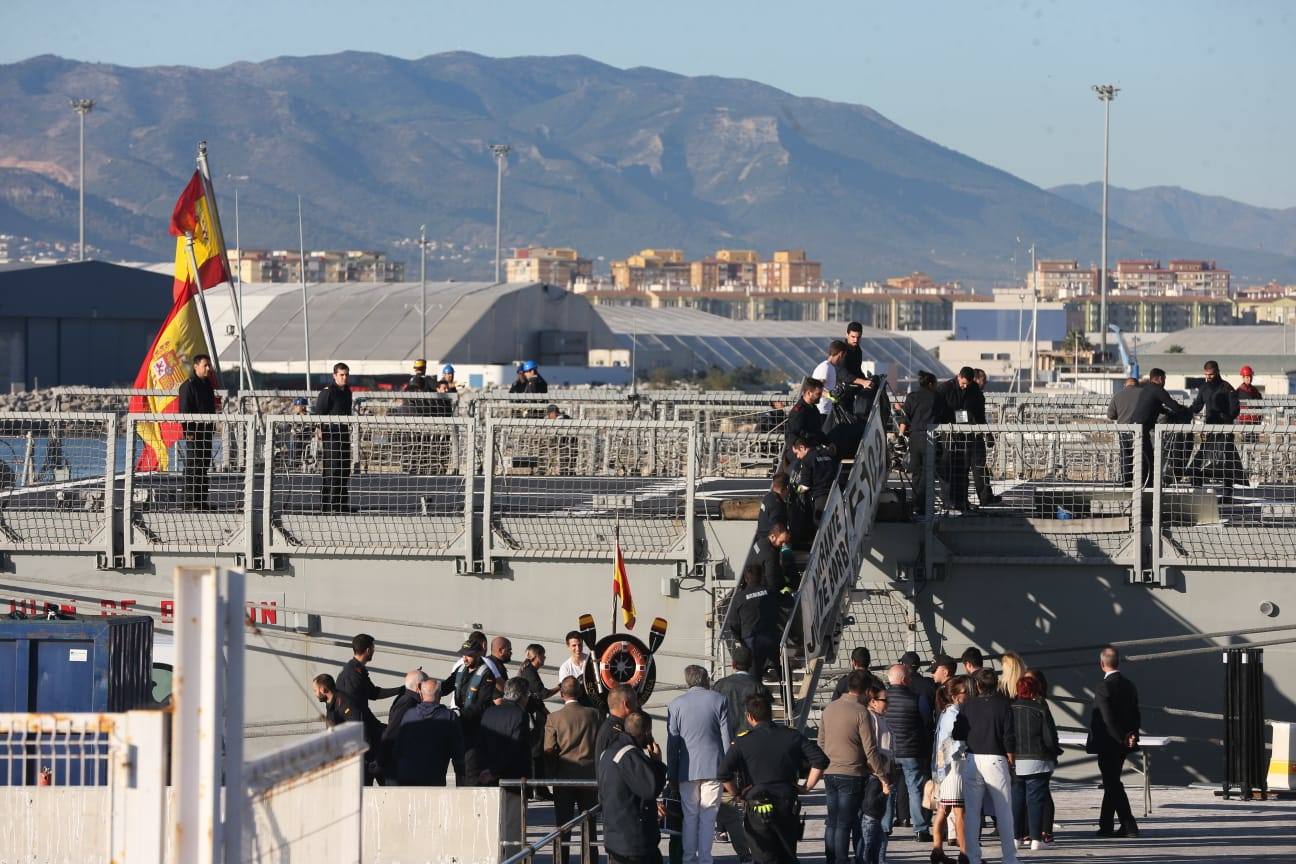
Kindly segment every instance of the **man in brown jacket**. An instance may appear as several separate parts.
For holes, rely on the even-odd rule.
[[[818,743],[830,760],[825,773],[827,816],[825,830],[826,861],[830,864],[846,864],[850,859],[850,842],[852,829],[857,823],[866,785],[874,778],[880,783],[884,794],[889,794],[888,770],[882,753],[875,739],[866,704],[861,699],[869,687],[871,675],[866,670],[857,670],[849,674],[846,696],[831,702],[822,712]]]
[[[581,686],[575,677],[569,676],[560,681],[559,692],[565,704],[560,710],[548,715],[544,729],[543,747],[548,775],[556,779],[595,780],[596,737],[599,726],[598,711],[580,704]],[[597,791],[594,787],[578,788],[557,786],[553,789],[555,825],[562,825],[578,812],[586,810],[598,803]],[[561,852],[561,864],[568,863],[568,846],[564,841]]]

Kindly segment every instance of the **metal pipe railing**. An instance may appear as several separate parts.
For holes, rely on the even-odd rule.
[[[592,838],[595,818],[601,813],[601,803],[580,812],[533,843],[524,843],[527,831],[526,810],[528,788],[549,787],[554,788],[597,789],[597,780],[561,779],[538,779],[518,778],[499,780],[500,788],[518,788],[520,792],[519,799],[520,815],[519,820],[521,841],[501,840],[500,846],[517,845],[521,842],[522,849],[503,860],[500,864],[516,864],[530,860],[547,846],[552,846],[553,861],[560,861],[565,835],[579,824],[581,828],[581,864],[593,864],[594,860],[591,854],[595,844]]]

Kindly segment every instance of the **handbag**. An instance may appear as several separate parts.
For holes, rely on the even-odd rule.
[[[933,779],[928,779],[924,784],[922,798],[922,808],[928,810],[933,810],[938,808],[940,797],[939,790],[937,782]]]

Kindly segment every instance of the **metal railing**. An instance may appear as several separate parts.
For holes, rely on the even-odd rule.
[[[564,853],[571,831],[580,825],[580,844],[579,861],[583,864],[596,864],[598,843],[596,836],[597,817],[601,814],[601,803],[579,812],[570,819],[535,841],[527,843],[527,810],[528,788],[546,788],[591,789],[597,791],[597,780],[553,779],[530,779],[523,778],[500,780],[499,785],[503,788],[518,788],[520,840],[501,839],[501,849],[521,845],[521,850],[501,860],[501,864],[518,864],[532,859],[547,847],[551,848],[553,863],[566,859]]]
[[[61,713],[57,714],[0,714],[0,786],[108,786],[117,765],[121,741],[117,729],[117,715],[92,713]]]
[[[54,413],[31,412],[0,414],[0,549],[69,552],[95,551],[110,559],[113,551],[113,525],[114,475],[119,468],[118,417],[109,413]]]
[[[263,516],[263,543],[267,554],[297,553],[435,557],[472,557],[473,442],[472,423],[462,419],[443,418],[274,416],[265,418]]]
[[[137,553],[235,554],[248,563],[253,555],[253,507],[255,482],[255,425],[252,416],[226,415],[132,414],[125,416],[125,451],[123,505],[123,558],[132,567]]]
[[[692,424],[657,421],[507,420],[491,421],[486,428],[483,555],[489,572],[493,558],[608,558],[617,535],[628,558],[680,561],[691,571],[694,554],[694,511],[696,431]]]
[[[814,707],[814,695],[824,663],[833,660],[839,634],[839,617],[861,569],[881,495],[890,473],[891,459],[884,418],[877,406],[894,404],[885,385],[882,393],[874,401],[845,484],[835,482],[819,525],[793,606],[780,640],[782,675],[781,687],[788,725],[804,731]],[[800,661],[803,680],[798,695],[793,682],[794,660]],[[800,648],[797,652],[793,635],[798,622],[801,630]]]
[[[1296,568],[1296,427],[1285,425],[1184,426],[1160,425],[1154,431],[1153,503],[1154,515],[1153,568],[1156,580],[1164,585],[1169,567],[1191,566],[1273,568]]]
[[[1143,456],[1140,427],[1100,424],[989,424],[985,425],[947,425],[928,430],[925,470],[925,496],[936,518],[928,520],[928,542],[937,541],[946,560],[989,563],[1114,563],[1142,570],[1142,492]],[[977,520],[952,519],[976,508],[980,507]]]

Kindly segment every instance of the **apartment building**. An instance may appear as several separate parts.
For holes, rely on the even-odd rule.
[[[506,280],[511,283],[528,283],[537,282],[571,288],[580,280],[590,281],[593,276],[593,265],[591,259],[581,258],[576,249],[564,247],[533,247],[515,248],[514,255],[506,260]]]

